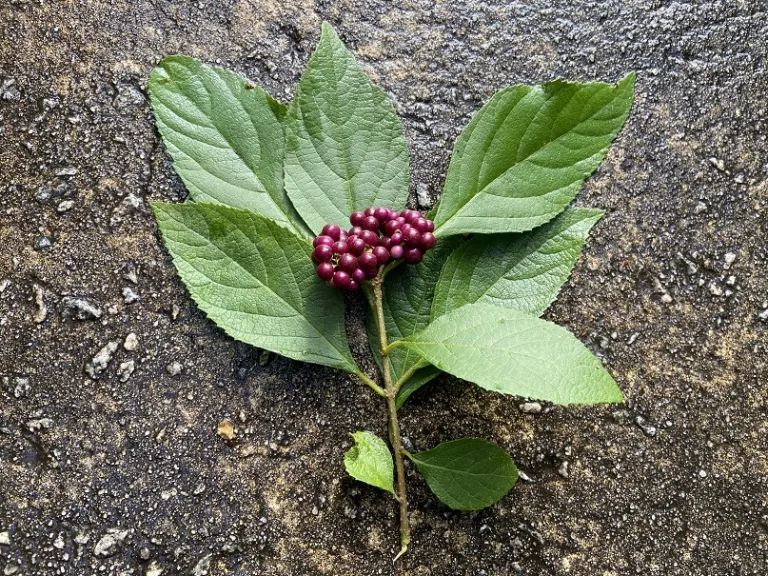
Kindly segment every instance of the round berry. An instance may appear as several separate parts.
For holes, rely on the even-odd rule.
[[[386,235],[390,236],[400,230],[400,224],[397,219],[393,220],[388,220],[384,226],[384,231]]]
[[[356,269],[355,269],[352,275],[353,279],[359,282],[365,280],[366,278],[366,272],[362,268],[358,268]]]
[[[378,259],[376,255],[370,252],[365,252],[360,256],[359,261],[361,267],[365,269],[375,268],[378,264]]]
[[[389,212],[388,220],[394,220],[399,217],[399,212],[390,209]]]
[[[421,236],[419,243],[420,248],[425,251],[430,249],[434,247],[436,243],[436,238],[433,233],[429,232],[424,232]]]
[[[334,243],[332,248],[334,253],[339,254],[344,254],[349,252],[349,247],[346,241],[338,241]]]
[[[411,264],[415,264],[419,263],[422,259],[423,255],[422,251],[418,248],[411,248],[404,251],[404,258],[406,262]]]
[[[377,259],[378,265],[382,265],[386,264],[389,260],[390,255],[389,251],[385,248],[381,246],[377,246],[373,249],[372,253]]]
[[[323,262],[318,265],[317,270],[317,274],[320,279],[324,281],[330,281],[333,277],[335,271],[333,265],[328,262]]]
[[[359,286],[358,281],[357,281],[353,279],[351,281],[350,279],[347,289],[350,291],[355,291],[357,290]]]
[[[390,237],[391,244],[392,246],[401,244],[403,240],[403,236],[402,232],[394,232]]]
[[[321,244],[315,248],[312,254],[312,260],[317,263],[328,262],[332,258],[334,253],[333,249],[329,245]]]
[[[390,248],[390,255],[392,259],[396,260],[402,258],[404,253],[404,249],[401,245],[397,244],[399,245],[395,245]]]
[[[400,213],[406,220],[409,223],[413,223],[416,219],[421,217],[421,215],[418,211],[414,210],[409,210],[407,209]]]
[[[434,226],[434,221],[430,220],[426,220],[427,224],[426,227],[426,231],[429,232],[433,232],[434,230],[435,224]]]
[[[359,226],[354,226],[348,230],[348,237],[351,236],[360,236],[360,233],[364,230]]]
[[[421,236],[420,232],[413,226],[405,225],[402,230],[403,238],[403,243],[408,247],[416,247],[419,243]]]
[[[337,267],[338,269],[346,272],[351,273],[357,268],[358,264],[358,259],[351,254],[347,253],[341,255]]]
[[[427,232],[428,224],[427,220],[423,217],[419,217],[413,221],[413,226],[421,233]]]
[[[320,245],[327,245],[332,246],[335,240],[329,236],[325,235],[317,236],[313,241],[313,246],[316,247]]]
[[[379,221],[373,216],[367,216],[363,221],[361,225],[363,229],[373,231],[377,231],[379,226]]]
[[[365,270],[367,279],[371,279],[376,277],[378,273],[378,268],[373,267],[375,268],[370,268]]]
[[[378,245],[379,241],[379,237],[375,232],[368,230],[363,230],[360,235],[360,238],[363,239],[366,244],[370,246],[374,246]]]
[[[350,216],[350,223],[354,226],[360,226],[362,222],[362,221],[365,217],[364,213],[360,211],[354,211]]]
[[[340,232],[339,241],[344,241],[348,238],[348,234],[346,231],[342,230]]]
[[[328,224],[323,227],[322,232],[323,235],[330,236],[334,240],[339,240],[340,238],[341,230],[339,226],[334,224]]]
[[[383,236],[379,241],[379,245],[387,249],[388,250],[391,248],[392,244],[391,238],[387,236]]]
[[[349,252],[355,256],[361,255],[365,249],[366,243],[362,238],[355,236],[350,236],[346,241],[349,248]]]
[[[388,208],[380,207],[375,208],[373,216],[380,222],[386,222],[389,218],[389,212],[390,212]]]
[[[339,270],[334,273],[333,278],[333,284],[340,288],[346,288],[349,286],[351,279],[348,273],[344,271]]]
[[[373,207],[369,207],[365,209],[364,214],[366,217],[370,216],[374,216],[375,208]]]

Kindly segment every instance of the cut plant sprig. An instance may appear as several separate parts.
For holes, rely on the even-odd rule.
[[[533,86],[517,85],[501,89],[476,113],[455,144],[441,199],[426,217],[412,210],[394,211],[407,204],[409,189],[409,154],[403,126],[386,94],[372,83],[328,23],[323,25],[321,40],[287,106],[236,73],[183,56],[166,57],[149,80],[150,102],[165,146],[190,195],[183,204],[152,203],[162,236],[181,278],[200,309],[232,338],[295,359],[351,373],[385,400],[389,443],[368,430],[353,433],[354,445],[344,456],[345,469],[355,479],[394,494],[399,506],[400,557],[411,545],[404,459],[409,458],[437,498],[449,508],[474,511],[497,503],[515,484],[518,469],[503,448],[478,438],[453,439],[421,452],[403,450],[397,413],[410,397],[443,371],[496,393],[540,399],[558,404],[587,404],[622,401],[621,391],[597,358],[568,331],[540,318],[566,281],[601,211],[569,206],[585,180],[601,162],[631,110],[635,77],[632,72],[616,83],[555,81]],[[369,302],[368,339],[380,376],[365,375],[350,351],[344,317],[344,292],[362,288]]]

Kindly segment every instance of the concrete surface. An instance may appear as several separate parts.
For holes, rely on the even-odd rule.
[[[335,2],[107,0],[2,0],[0,12],[0,574],[425,575],[759,575],[768,571],[768,215],[766,122],[768,6],[764,0],[683,2],[666,0],[464,2]],[[181,199],[185,195],[158,141],[144,91],[147,75],[160,57],[177,51],[232,67],[288,101],[325,18],[333,23],[372,75],[398,102],[413,154],[413,199],[439,192],[453,141],[470,116],[496,89],[511,83],[563,78],[616,80],[633,68],[639,73],[636,105],[627,127],[578,202],[608,210],[565,292],[548,316],[568,326],[602,356],[629,399],[624,406],[548,409],[535,416],[517,408],[523,400],[495,396],[447,377],[417,393],[403,412],[404,433],[417,450],[463,435],[484,436],[506,447],[527,476],[498,506],[475,514],[456,514],[437,504],[416,475],[409,478],[414,539],[410,553],[394,568],[391,559],[396,547],[396,507],[381,494],[344,477],[341,457],[355,429],[385,430],[383,409],[360,387],[344,375],[274,357],[234,342],[205,320],[186,295],[158,240],[148,201]],[[357,352],[365,354],[360,306],[354,303],[349,318]],[[225,442],[215,431],[224,418],[234,423],[234,439]]]

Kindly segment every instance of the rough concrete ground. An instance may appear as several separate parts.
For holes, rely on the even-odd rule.
[[[0,10],[0,569],[4,575],[102,574],[431,575],[759,575],[768,572],[768,284],[767,3],[763,0],[644,0],[492,2],[335,2],[107,0],[3,0]],[[634,68],[639,73],[637,102],[627,127],[578,202],[607,210],[566,290],[548,315],[571,329],[601,355],[627,395],[625,406],[548,409],[538,416],[521,412],[518,399],[502,398],[446,377],[417,393],[403,412],[403,432],[418,450],[465,435],[486,437],[506,447],[529,478],[494,508],[473,514],[456,514],[437,504],[418,477],[409,478],[414,538],[411,552],[395,568],[390,560],[396,547],[396,507],[379,493],[345,477],[341,461],[351,430],[385,431],[383,408],[346,376],[261,353],[225,337],[192,305],[161,247],[148,202],[185,196],[157,139],[144,89],[149,70],[165,54],[180,52],[232,67],[288,101],[325,18],[334,24],[374,77],[398,101],[413,155],[413,197],[438,194],[454,140],[473,112],[498,88],[514,82],[539,82],[556,77],[615,80]],[[349,315],[357,351],[364,352],[359,305]],[[227,443],[216,434],[216,424],[227,417],[235,424],[235,438]]]

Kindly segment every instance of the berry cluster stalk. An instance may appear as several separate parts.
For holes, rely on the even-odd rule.
[[[375,311],[379,337],[379,350],[381,355],[382,375],[384,380],[388,415],[389,438],[394,453],[396,476],[396,498],[399,503],[401,548],[395,560],[406,552],[410,539],[410,530],[408,517],[407,496],[402,446],[396,404],[397,386],[392,382],[391,369],[388,357],[388,342],[383,307],[383,282],[388,267],[382,267],[381,271],[371,282],[373,290],[371,303]]]

